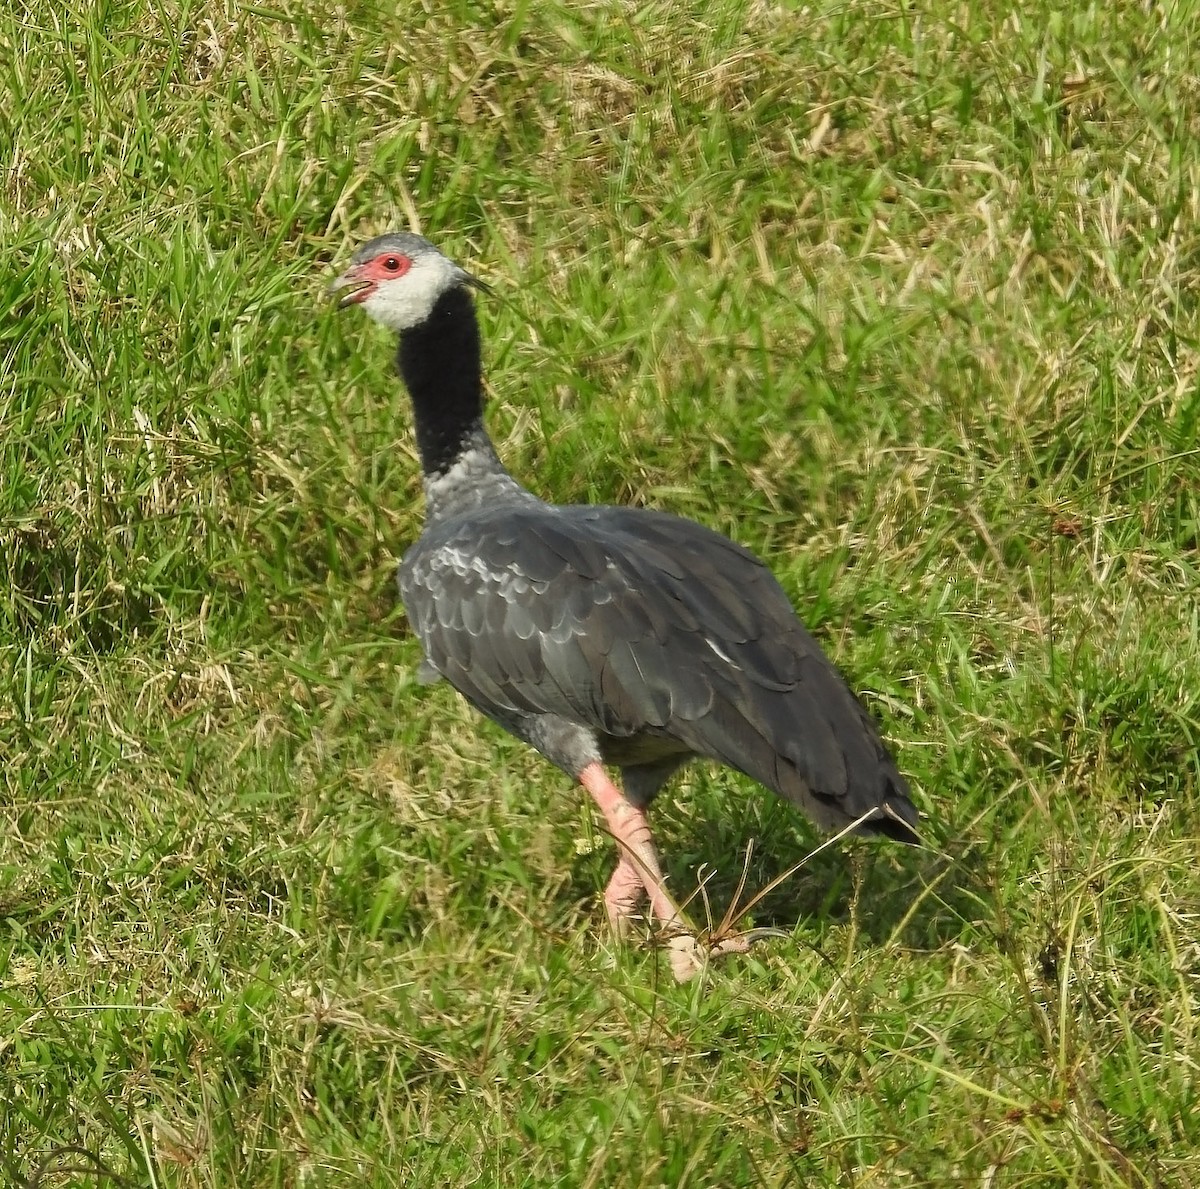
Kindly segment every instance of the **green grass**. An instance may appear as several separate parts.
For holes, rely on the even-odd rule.
[[[176,0],[57,5],[28,1],[0,12],[0,1160],[5,1184],[121,1186],[1200,1185],[1200,612],[1200,18],[1190,5],[808,4],[358,4]],[[361,238],[413,221],[499,291],[482,305],[495,436],[514,471],[554,499],[632,502],[672,509],[728,531],[767,557],[803,615],[883,722],[927,820],[927,851],[856,841],[821,852],[754,911],[789,934],[681,989],[654,952],[609,944],[598,900],[613,852],[580,792],[441,688],[423,689],[391,573],[422,519],[417,463],[386,336],[325,303],[321,288]],[[678,894],[705,872],[718,919],[742,875],[759,889],[816,845],[798,816],[737,775],[697,767],[663,795],[654,822]]]

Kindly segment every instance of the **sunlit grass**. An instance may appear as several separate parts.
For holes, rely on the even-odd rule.
[[[1197,751],[1200,747],[1200,413],[1197,21],[1188,6],[773,5],[229,5],[12,5],[0,17],[0,757],[0,1180],[51,1185],[1192,1185],[1200,1183]],[[679,989],[656,954],[609,944],[598,902],[613,853],[582,797],[536,757],[415,676],[418,654],[394,598],[393,566],[422,523],[418,470],[387,336],[326,306],[321,286],[361,238],[401,225],[426,232],[498,290],[481,304],[495,435],[513,470],[552,499],[644,503],[697,517],[761,552],[886,729],[926,819],[927,851],[856,841],[819,854],[753,913],[790,934]],[[753,892],[808,853],[816,839],[790,809],[731,773],[694,768],[664,794],[654,822],[680,897],[703,875],[718,920],[744,872]]]

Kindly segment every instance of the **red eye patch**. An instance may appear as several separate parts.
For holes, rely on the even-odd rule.
[[[382,254],[374,258],[365,265],[363,271],[364,277],[374,280],[391,280],[402,276],[410,269],[412,262],[411,258],[403,254],[394,252]]]

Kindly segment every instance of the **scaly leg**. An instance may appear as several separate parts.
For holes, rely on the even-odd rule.
[[[620,850],[620,860],[604,895],[610,921],[619,934],[641,897],[641,888],[648,894],[652,913],[664,928],[673,973],[678,981],[687,981],[702,968],[707,957],[746,951],[751,943],[745,938],[729,937],[705,952],[667,893],[645,812],[632,805],[597,762],[585,767],[578,777],[598,806]]]
[[[624,938],[628,932],[630,919],[636,915],[639,906],[645,895],[645,887],[638,867],[622,849],[618,863],[603,895],[610,924],[617,936]]]

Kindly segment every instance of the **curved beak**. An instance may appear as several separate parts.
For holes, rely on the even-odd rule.
[[[350,290],[337,299],[337,308],[342,309],[362,301],[373,287],[373,282],[363,275],[363,266],[353,265],[327,285],[326,294],[331,297],[335,297],[344,290]]]

